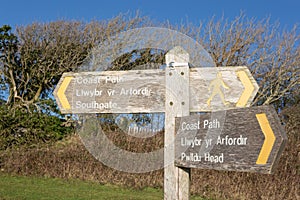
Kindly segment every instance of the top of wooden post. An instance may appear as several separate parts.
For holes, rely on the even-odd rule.
[[[178,63],[188,63],[189,61],[189,55],[181,46],[177,46],[175,47],[168,52],[165,57],[166,59],[166,63],[168,66],[168,64],[173,62]]]

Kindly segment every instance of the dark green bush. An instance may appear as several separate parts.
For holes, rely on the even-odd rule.
[[[0,105],[0,150],[22,146],[28,146],[28,147],[37,145],[56,141],[61,139],[72,132],[73,128],[70,124],[67,126],[64,120],[57,116],[49,115],[48,113],[38,112],[34,110],[31,111],[25,108],[19,108],[11,109],[4,105]]]

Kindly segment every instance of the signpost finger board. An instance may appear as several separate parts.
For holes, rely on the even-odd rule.
[[[115,71],[68,73],[64,73],[59,82],[54,92],[55,98],[62,113],[142,113],[165,112],[165,95],[167,90],[165,80],[165,70],[159,69],[153,70],[141,70]],[[242,66],[238,67],[199,68],[189,68],[189,88],[190,100],[189,112],[193,112],[229,109],[239,107],[245,107],[249,106],[258,90],[258,87],[247,67]]]
[[[176,135],[175,152],[175,165],[183,167],[192,168],[228,170],[267,173],[271,173],[278,160],[279,156],[284,148],[287,138],[279,120],[276,112],[272,106],[261,106],[208,113],[200,115],[192,115],[185,117],[176,118],[176,126],[175,131]]]

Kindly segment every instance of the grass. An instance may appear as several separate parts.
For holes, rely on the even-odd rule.
[[[150,188],[146,188],[141,190],[135,190],[117,186],[109,185],[103,185],[95,183],[90,182],[86,182],[78,180],[66,180],[54,178],[29,177],[8,175],[6,174],[0,173],[0,199],[3,200],[54,200],[86,200],[101,199],[106,200],[110,199],[127,200],[154,200],[163,199],[163,191],[159,189]],[[202,198],[193,196],[191,199],[196,200],[203,200]]]

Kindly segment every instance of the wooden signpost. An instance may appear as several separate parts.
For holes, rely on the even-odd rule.
[[[258,171],[269,173],[277,160],[285,140],[284,134],[279,132],[280,126],[275,113],[268,107],[239,110],[235,109],[249,106],[258,91],[258,87],[247,67],[188,68],[189,56],[181,47],[175,47],[166,54],[167,69],[147,70],[116,71],[64,73],[59,82],[54,92],[55,98],[62,113],[142,113],[165,112],[164,175],[164,199],[189,199],[190,167],[197,167],[215,169]],[[217,127],[212,130],[207,130],[210,124],[204,127],[204,119],[223,120],[223,129]],[[227,111],[226,118],[218,118],[215,112],[201,116],[189,116],[191,112],[209,112],[219,110],[221,114],[230,109],[235,110]],[[205,148],[206,139],[211,139],[211,145]],[[175,117],[177,118],[175,131]],[[176,166],[173,162],[176,157]],[[212,145],[216,140],[218,144]],[[219,142],[217,136],[221,137]],[[201,138],[202,143],[198,142]]]
[[[176,118],[176,132],[175,155],[175,165],[183,167],[192,168],[213,169],[222,170],[241,171],[267,173],[271,173],[278,160],[280,154],[285,145],[287,139],[282,128],[276,112],[272,106],[260,106],[254,107],[208,113],[201,115],[193,115],[185,117]]]

